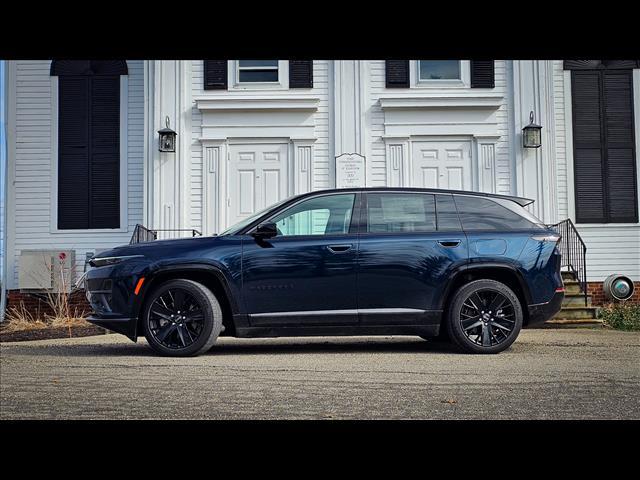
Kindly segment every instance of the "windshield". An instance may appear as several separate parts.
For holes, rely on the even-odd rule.
[[[219,234],[219,236],[228,235],[233,235],[244,228],[255,220],[269,211],[281,205],[291,199],[291,197],[284,199],[261,210],[245,218],[231,226]]]

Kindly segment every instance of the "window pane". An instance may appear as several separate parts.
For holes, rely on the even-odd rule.
[[[240,60],[239,63],[240,68],[245,67],[273,67],[278,68],[278,60]]]
[[[535,225],[519,215],[489,199],[476,197],[460,196],[455,195],[455,201],[464,230],[502,230],[525,229],[535,228]]]
[[[279,235],[285,236],[304,235],[325,235],[344,234],[348,233],[349,229],[355,196],[354,194],[344,194],[342,195],[332,195],[313,198],[304,201],[282,212],[270,220],[275,223],[279,231]]]
[[[278,82],[278,70],[240,70],[239,75],[239,82]]]
[[[456,60],[419,60],[420,80],[429,80],[452,79],[460,79],[460,62]]]
[[[462,229],[453,198],[451,195],[436,195],[437,211],[437,227],[439,231],[461,230]]]
[[[404,232],[423,232],[436,230],[435,203],[433,195],[413,194],[392,194],[369,194],[368,199],[368,231],[375,233]]]

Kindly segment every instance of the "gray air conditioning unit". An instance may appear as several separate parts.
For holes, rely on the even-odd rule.
[[[46,291],[54,293],[69,293],[75,278],[75,250],[22,250],[19,259],[19,289],[25,291]]]

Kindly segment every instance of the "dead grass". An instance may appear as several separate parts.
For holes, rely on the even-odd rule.
[[[10,331],[33,330],[54,327],[64,327],[85,326],[89,325],[84,318],[88,312],[75,308],[71,309],[70,297],[73,292],[70,280],[66,278],[64,266],[67,259],[62,253],[59,258],[61,275],[60,282],[61,293],[48,292],[44,293],[44,302],[48,308],[42,313],[39,308],[34,312],[26,308],[23,302],[8,309],[6,320],[3,330]],[[49,271],[53,274],[53,266],[45,264]]]
[[[8,331],[20,331],[41,329],[55,327],[64,327],[87,326],[89,325],[85,318],[88,312],[75,308],[71,308],[69,303],[68,294],[47,294],[45,302],[48,307],[47,311],[40,311],[39,307],[36,311],[29,310],[22,301],[16,306],[12,306],[7,310],[6,321],[3,325],[3,330]],[[68,297],[63,300],[56,297]]]

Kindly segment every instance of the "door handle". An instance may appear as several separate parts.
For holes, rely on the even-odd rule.
[[[457,247],[460,243],[460,240],[439,240],[438,242],[441,246],[449,248]]]
[[[328,244],[327,249],[333,253],[342,253],[347,251],[351,249],[352,245],[353,244],[341,244],[339,245],[329,245]]]

